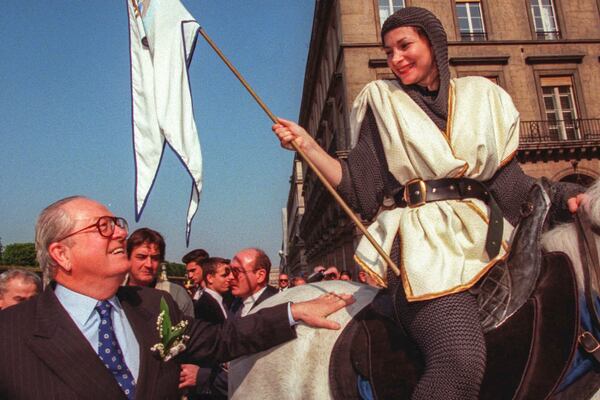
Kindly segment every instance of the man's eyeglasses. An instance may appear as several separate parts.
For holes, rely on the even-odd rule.
[[[240,268],[236,267],[232,267],[231,270],[231,271],[235,278],[239,278],[237,277],[241,274],[245,274],[246,275],[250,273],[254,273],[258,270],[247,270]]]
[[[117,226],[122,229],[126,231],[128,230],[128,225],[127,221],[123,218],[119,217],[107,216],[103,216],[98,218],[98,219],[95,223],[80,229],[65,236],[55,242],[59,242],[84,231],[92,227],[96,227],[100,235],[104,237],[110,237],[114,234],[115,226]]]
[[[284,282],[288,282],[288,279],[278,279],[280,280],[278,281],[283,283]]]

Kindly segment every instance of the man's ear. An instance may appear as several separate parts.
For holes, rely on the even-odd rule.
[[[267,281],[268,281],[268,277],[266,273],[266,270],[261,268],[256,271],[255,274],[257,278],[257,283],[261,284]]]
[[[213,285],[212,284],[214,281],[214,274],[208,274],[204,276],[204,283]]]
[[[50,244],[48,248],[48,252],[50,256],[55,262],[59,268],[63,269],[65,272],[70,273],[72,268],[70,248],[64,244],[57,242],[55,242]]]

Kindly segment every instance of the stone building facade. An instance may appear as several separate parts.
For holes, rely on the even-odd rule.
[[[510,93],[521,116],[521,139],[518,156],[523,168],[529,175],[589,184],[600,176],[600,27],[600,0],[327,0],[316,0],[312,33],[306,69],[299,121],[331,155],[342,158],[349,153],[349,116],[354,98],[366,83],[376,79],[393,79],[381,48],[380,25],[390,13],[404,6],[419,6],[429,9],[440,18],[448,34],[450,71],[453,77],[476,75],[490,78]],[[356,273],[353,256],[360,234],[306,164],[295,159],[287,208],[288,226],[284,269],[294,274],[307,272],[317,265],[334,265]]]

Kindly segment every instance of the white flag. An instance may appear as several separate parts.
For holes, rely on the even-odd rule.
[[[129,17],[131,69],[133,139],[136,174],[135,205],[136,209],[136,222],[140,218],[158,171],[166,142],[175,151],[192,178],[192,188],[186,223],[186,242],[189,243],[191,222],[197,210],[202,186],[202,160],[198,135],[194,119],[188,72],[196,42],[199,25],[192,16],[178,0],[127,0]]]

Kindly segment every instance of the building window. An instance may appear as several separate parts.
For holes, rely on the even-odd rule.
[[[499,77],[496,75],[491,76],[487,75],[482,75],[486,78],[495,84],[500,86],[500,84]]]
[[[483,18],[482,15],[480,1],[476,0],[456,0],[456,9],[461,40],[464,41],[477,41],[486,40],[486,36]]]
[[[578,125],[576,105],[573,90],[572,78],[569,76],[557,76],[553,77],[541,77],[541,85],[546,118],[548,125],[548,131],[552,140],[577,140],[581,138]]]
[[[379,15],[381,26],[387,18],[395,12],[405,7],[405,3],[404,0],[379,0]]]
[[[530,0],[532,16],[537,39],[546,40],[551,40],[560,39],[560,33],[558,27],[553,0]]]

